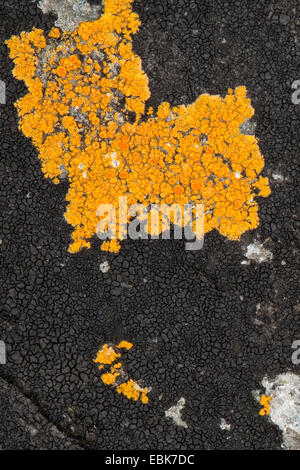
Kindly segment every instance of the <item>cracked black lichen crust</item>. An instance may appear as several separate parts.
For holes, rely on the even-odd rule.
[[[0,436],[8,430],[3,444],[4,448],[59,447],[76,446],[86,448],[125,449],[280,448],[281,432],[258,414],[259,408],[250,391],[259,388],[264,374],[275,375],[289,369],[299,373],[291,361],[291,343],[299,333],[299,312],[295,311],[299,223],[296,218],[298,148],[300,108],[290,102],[290,85],[299,74],[300,53],[295,44],[295,25],[300,18],[298,2],[235,2],[217,1],[206,5],[192,1],[135,1],[135,8],[141,16],[142,26],[135,40],[135,48],[150,79],[151,105],[156,106],[164,99],[173,105],[192,102],[201,92],[220,93],[241,83],[245,84],[255,109],[256,132],[269,174],[279,172],[288,179],[282,184],[271,179],[272,195],[260,201],[260,227],[237,242],[228,242],[213,232],[206,237],[203,251],[193,253],[184,251],[183,241],[126,242],[119,255],[105,255],[111,269],[103,275],[98,266],[105,257],[94,245],[91,250],[73,256],[66,253],[71,231],[63,219],[66,187],[55,187],[43,178],[34,148],[18,131],[14,101],[25,93],[25,86],[13,79],[4,41],[12,35],[35,26],[48,30],[55,19],[43,16],[32,2],[11,0],[0,4],[5,20],[1,24],[1,79],[7,83],[7,106],[1,106],[1,230],[1,289],[4,301],[1,311],[0,339],[7,342],[8,364],[0,367],[0,389],[10,406],[0,409]],[[125,338],[136,345],[127,355],[127,373],[147,381],[152,388],[149,405],[138,405],[119,397],[102,383],[92,360],[101,344]],[[243,250],[255,237],[267,240],[274,257],[271,263],[241,265]],[[187,400],[181,416],[189,427],[183,430],[164,418],[164,411],[183,397]],[[38,421],[39,417],[62,433],[47,441],[47,426],[32,438],[25,424],[18,427],[20,439],[15,440],[16,425]],[[255,325],[257,303],[272,304],[273,319],[263,318],[263,324]],[[230,433],[219,429],[221,418],[231,425]],[[10,395],[6,389],[16,386],[16,395]],[[290,18],[287,24],[282,24],[282,13]],[[19,403],[18,414],[13,411],[13,401]]]

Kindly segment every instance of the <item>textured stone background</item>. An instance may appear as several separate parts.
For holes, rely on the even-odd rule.
[[[264,175],[270,177],[272,195],[259,201],[261,223],[258,229],[243,236],[241,242],[231,242],[214,233],[206,235],[203,251],[185,252],[183,241],[126,241],[118,255],[101,253],[96,239],[91,250],[72,255],[67,253],[71,229],[64,220],[66,184],[54,185],[43,177],[35,148],[18,130],[14,102],[27,91],[22,83],[14,80],[11,74],[12,65],[3,41],[12,35],[35,26],[48,30],[56,20],[54,16],[44,15],[30,0],[3,0],[0,6],[0,78],[7,84],[7,106],[0,105],[0,172],[1,176],[0,195],[1,282],[0,338],[7,344],[7,365],[0,365],[0,449],[46,448],[138,449],[279,449],[282,441],[280,429],[258,413],[260,407],[251,394],[253,390],[262,390],[261,381],[265,375],[272,377],[290,370],[299,374],[299,367],[291,363],[292,342],[300,337],[299,311],[296,306],[299,269],[299,220],[297,216],[297,171],[299,159],[299,139],[300,107],[291,103],[291,83],[300,77],[300,1],[232,1],[136,0],[134,5],[141,18],[142,26],[134,41],[136,52],[142,57],[144,69],[149,76],[152,95],[150,104],[156,107],[165,99],[173,105],[193,102],[201,92],[224,94],[229,86],[245,85],[255,110],[256,133],[265,161]],[[92,361],[103,342],[129,339],[135,345],[122,361],[129,375],[152,387],[149,405],[137,404],[122,397],[101,382],[99,372]],[[255,240],[267,241],[265,245],[273,254],[271,262],[242,264],[247,246]],[[164,413],[182,397],[187,401],[181,415],[188,428],[178,427]],[[98,267],[106,258],[111,269],[103,275]],[[231,425],[230,432],[219,428],[222,417]],[[274,180],[273,173],[281,173],[283,181]]]

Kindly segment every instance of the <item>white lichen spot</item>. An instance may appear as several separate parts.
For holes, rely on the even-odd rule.
[[[114,166],[112,167],[117,168],[120,164],[121,163],[117,160],[113,160],[112,162],[111,160],[111,166]]]
[[[289,372],[278,375],[274,380],[271,380],[266,377],[262,380],[262,384],[265,389],[264,395],[271,396],[270,409],[270,413],[269,417],[273,423],[279,427],[283,434],[283,439],[282,448],[289,450],[300,450],[300,376]],[[259,402],[260,399],[260,393],[254,392],[254,394]]]
[[[235,178],[240,179],[241,177],[241,173],[239,172],[235,172]]]
[[[102,10],[102,5],[100,1],[98,5],[91,5],[85,0],[40,0],[38,6],[45,14],[50,13],[54,13],[57,17],[55,25],[65,31],[74,31],[79,25],[82,22],[95,20],[100,17]]]
[[[180,426],[186,428],[188,427],[186,423],[182,420],[181,413],[181,412],[184,407],[186,402],[184,397],[182,397],[175,406],[170,407],[169,409],[165,411],[165,416],[172,419],[177,426]]]
[[[275,181],[282,182],[284,181],[284,177],[280,174],[278,173],[274,173],[273,172],[272,177]]]
[[[223,417],[221,420],[220,427],[220,429],[226,431],[230,431],[231,429],[231,424],[228,424]]]
[[[109,159],[110,159],[110,164],[115,168],[117,168],[120,164],[120,163],[117,159],[117,154],[116,152],[112,152],[107,154],[106,153],[106,158]]]
[[[105,273],[109,271],[110,267],[109,263],[106,260],[104,261],[100,264],[100,271],[103,273]]]
[[[272,252],[264,248],[263,244],[261,244],[257,241],[252,242],[254,243],[248,245],[247,250],[245,256],[249,259],[247,260],[252,260],[258,263],[267,262],[272,260],[273,256]],[[249,262],[247,261],[242,261],[241,264],[249,264]]]

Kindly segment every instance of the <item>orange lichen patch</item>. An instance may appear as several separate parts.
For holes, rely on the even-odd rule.
[[[101,248],[102,251],[106,251],[110,252],[115,253],[119,252],[121,246],[119,242],[116,240],[112,240],[110,241],[106,241],[102,243]]]
[[[107,385],[112,385],[115,381],[117,377],[120,374],[116,373],[111,373],[110,372],[102,374],[101,378],[104,384],[105,383]]]
[[[122,383],[118,386],[117,387],[117,392],[121,394],[122,394],[129,399],[132,399],[136,401],[139,399],[145,404],[148,403],[148,396],[147,398],[148,389],[146,388],[141,388],[136,382],[131,379],[127,381]]]
[[[133,344],[124,340],[120,342],[117,346],[117,348],[121,349],[122,348],[126,348],[124,349],[130,350],[133,346]]]
[[[104,204],[114,205],[116,212],[116,233],[103,243],[100,249],[118,253],[124,234],[120,227],[119,198],[126,195],[131,204],[141,203],[148,207],[152,204],[179,204],[183,211],[184,204],[204,204],[204,231],[216,230],[231,240],[238,240],[245,231],[256,228],[259,223],[256,196],[267,197],[270,193],[267,179],[259,176],[265,164],[255,137],[240,133],[240,126],[255,113],[243,87],[229,89],[226,97],[203,94],[192,104],[172,107],[166,101],[160,105],[155,116],[150,107],[146,119],[140,120],[145,111],[145,104],[150,96],[147,77],[142,68],[141,60],[132,50],[132,35],[136,33],[140,25],[139,16],[132,11],[133,0],[104,0],[104,14],[95,21],[82,23],[72,32],[62,32],[53,27],[47,38],[41,29],[9,38],[7,42],[15,67],[13,72],[15,77],[25,82],[30,92],[16,103],[20,120],[19,125],[25,136],[30,137],[38,150],[44,175],[58,184],[61,173],[68,176],[69,186],[65,219],[75,227],[69,251],[73,253],[90,246],[89,239],[97,233],[97,226],[102,216],[97,215],[97,207]],[[160,234],[162,229],[161,223],[155,230]],[[133,218],[128,212],[126,216],[128,222]],[[152,224],[148,224],[148,234]]]
[[[94,361],[95,363],[106,364],[112,364],[117,358],[121,356],[121,355],[114,350],[114,348],[106,344],[102,347],[102,349],[98,351],[96,359]]]
[[[94,359],[94,363],[100,363],[99,369],[101,370],[108,366],[111,366],[109,370],[101,375],[101,379],[104,384],[115,386],[118,393],[123,395],[129,399],[137,401],[140,399],[143,404],[147,404],[149,400],[148,395],[148,388],[143,388],[136,382],[132,379],[129,379],[122,366],[122,362],[114,362],[122,355],[115,350],[124,349],[130,350],[132,348],[133,344],[127,341],[123,340],[116,346],[112,346],[105,344],[100,351],[98,351],[96,359]]]
[[[149,399],[147,395],[148,391],[148,388],[146,388],[142,391],[141,395],[140,400],[141,398],[141,402],[144,404],[147,404],[149,401]]]
[[[56,70],[57,75],[58,75],[63,78],[65,77],[67,73],[67,69],[66,68],[62,66],[58,66]]]
[[[182,186],[178,185],[177,184],[174,188],[174,194],[179,195],[185,194],[184,193],[184,188]]]
[[[60,37],[60,32],[59,28],[53,27],[50,31],[48,35],[49,37],[57,39]]]
[[[266,396],[263,394],[261,398],[260,403],[263,407],[259,412],[259,414],[262,416],[271,414],[270,413],[270,408],[271,396]]]

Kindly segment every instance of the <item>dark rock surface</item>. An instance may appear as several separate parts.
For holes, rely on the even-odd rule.
[[[12,65],[3,41],[12,35],[36,26],[48,30],[53,24],[55,17],[45,15],[29,0],[3,0],[0,6],[0,43],[1,65],[0,78],[7,84],[7,105],[0,105],[0,198],[1,280],[0,339],[7,345],[7,365],[0,365],[0,449],[43,448],[142,449],[279,449],[282,441],[280,430],[258,414],[260,407],[252,395],[265,375],[271,377],[289,370],[299,374],[299,367],[291,363],[292,342],[300,336],[299,311],[296,307],[299,270],[299,235],[298,200],[300,107],[291,103],[291,83],[300,77],[300,5],[298,1],[233,1],[135,0],[135,10],[140,14],[142,25],[134,41],[136,52],[142,57],[144,69],[149,76],[152,95],[149,104],[155,108],[165,99],[173,105],[192,102],[201,93],[226,94],[227,88],[245,84],[255,110],[256,134],[265,160],[264,176],[269,176],[272,193],[269,198],[259,200],[261,224],[257,230],[245,234],[240,242],[231,242],[214,233],[206,235],[203,249],[197,252],[185,252],[183,241],[125,241],[118,255],[102,253],[96,239],[91,249],[72,256],[67,252],[71,231],[64,219],[66,184],[54,185],[43,177],[35,148],[18,130],[14,102],[26,92],[24,85],[11,76]],[[128,375],[152,388],[148,406],[128,401],[103,384],[93,359],[104,342],[114,342],[120,339],[132,340],[134,347],[123,358]],[[265,242],[273,255],[271,262],[242,264],[246,247],[256,239]],[[189,428],[181,428],[165,417],[165,410],[176,404],[182,396],[187,401],[181,415]],[[111,269],[103,275],[98,267],[105,258]],[[221,417],[231,424],[231,431],[220,430]],[[279,172],[285,179],[281,182],[271,176]]]

